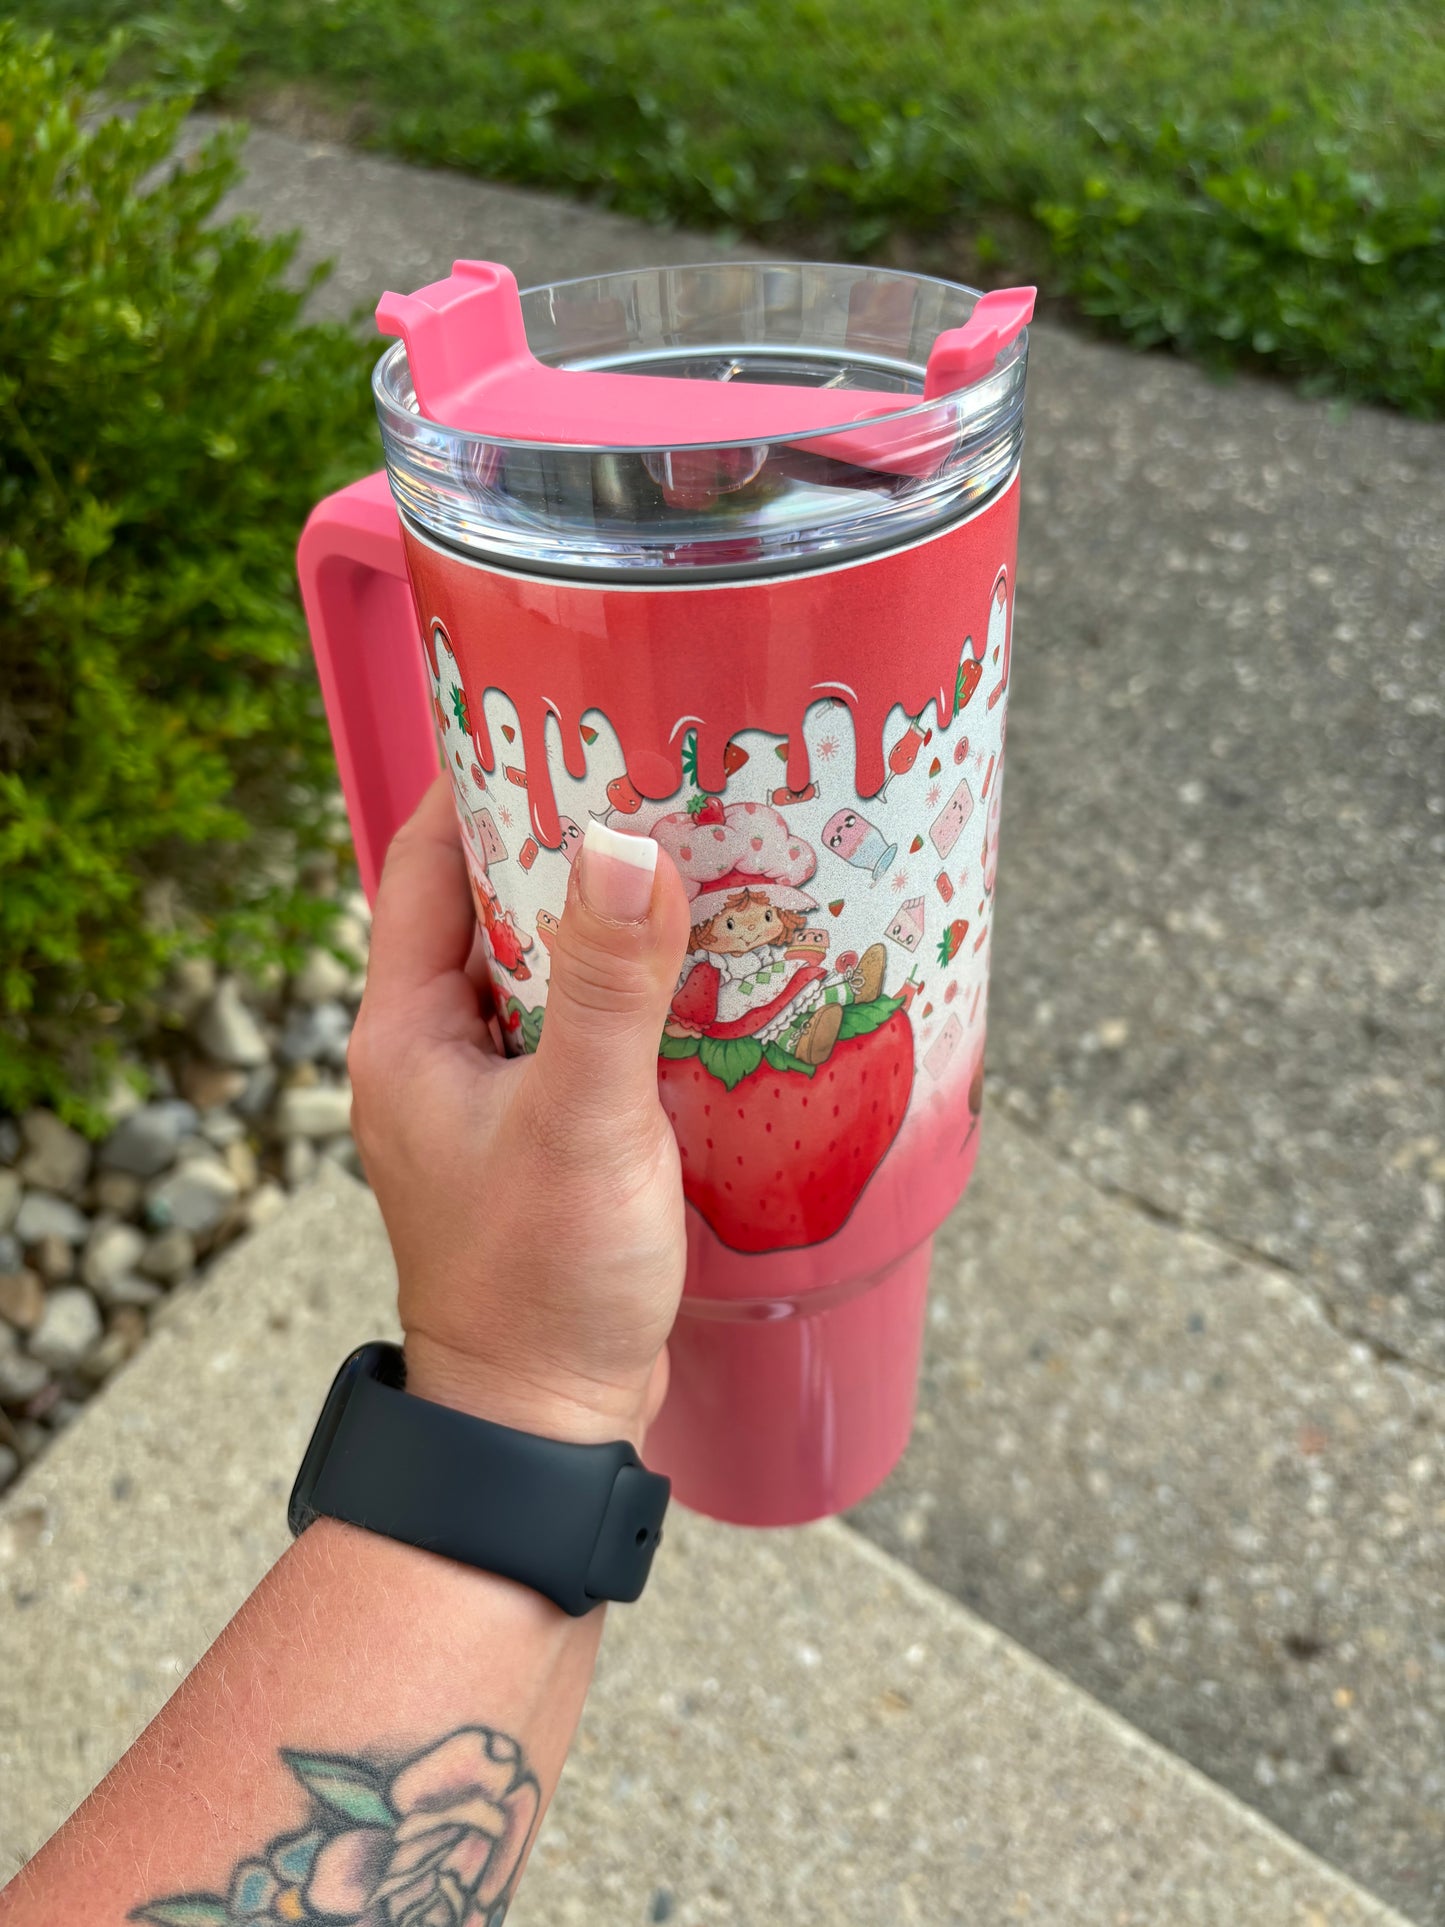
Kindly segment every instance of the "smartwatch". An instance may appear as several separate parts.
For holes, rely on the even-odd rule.
[[[582,1616],[604,1601],[633,1601],[642,1593],[660,1537],[671,1483],[646,1469],[629,1443],[580,1444],[551,1440],[483,1420],[407,1393],[405,1357],[399,1346],[375,1341],[350,1354],[330,1389],[291,1494],[287,1520],[296,1536],[324,1515],[517,1581],[543,1594],[570,1615]]]

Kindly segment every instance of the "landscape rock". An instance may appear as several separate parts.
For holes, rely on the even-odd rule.
[[[318,1154],[314,1145],[306,1138],[294,1137],[286,1142],[282,1156],[282,1176],[285,1186],[292,1191],[299,1189],[314,1176],[318,1162]]]
[[[31,1357],[56,1372],[75,1370],[101,1337],[104,1328],[99,1309],[91,1293],[80,1286],[66,1286],[49,1293],[40,1322],[30,1336],[28,1346]]]
[[[19,1175],[26,1185],[69,1196],[80,1196],[89,1172],[92,1152],[89,1142],[78,1132],[65,1125],[53,1112],[38,1108],[28,1113],[21,1124],[25,1153],[19,1165]]]
[[[91,1181],[89,1200],[95,1209],[117,1217],[129,1217],[137,1210],[143,1196],[144,1185],[140,1178],[130,1173],[118,1170],[100,1170]]]
[[[0,1272],[7,1273],[15,1272],[22,1268],[23,1254],[18,1240],[11,1232],[2,1232],[0,1236]]]
[[[100,1222],[94,1227],[80,1260],[80,1275],[85,1284],[100,1294],[116,1280],[135,1268],[146,1246],[145,1234],[130,1223]]]
[[[173,1285],[190,1276],[195,1268],[197,1255],[195,1242],[190,1232],[175,1224],[153,1236],[146,1244],[137,1268],[147,1278]]]
[[[105,1308],[132,1307],[147,1308],[159,1302],[163,1296],[162,1285],[136,1272],[130,1272],[110,1281],[95,1293]]]
[[[277,1107],[276,1130],[282,1138],[326,1139],[350,1130],[351,1088],[347,1082],[334,1086],[318,1086],[289,1089],[282,1094]]]
[[[321,1156],[339,1166],[353,1176],[360,1178],[364,1175],[360,1157],[353,1139],[349,1133],[342,1133],[322,1143]]]
[[[260,1185],[246,1202],[244,1222],[248,1230],[256,1230],[269,1223],[283,1211],[288,1201],[285,1190],[273,1180],[268,1179]],[[293,1140],[297,1144],[303,1144],[305,1140]]]
[[[203,956],[178,959],[171,967],[169,980],[162,995],[162,1007],[183,1022],[189,1022],[211,997],[216,985],[216,967],[211,959]]]
[[[191,1104],[182,1100],[164,1099],[144,1106],[122,1122],[100,1148],[101,1165],[144,1179],[156,1176],[173,1162],[182,1138],[195,1127],[198,1113]]]
[[[224,1161],[243,1195],[254,1190],[259,1180],[259,1169],[256,1156],[250,1144],[243,1139],[237,1139],[228,1145],[224,1154]]]
[[[45,1306],[45,1289],[40,1275],[27,1267],[0,1274],[0,1320],[22,1333],[30,1332],[39,1322]]]
[[[344,1067],[353,1020],[351,1014],[341,1002],[329,1001],[309,1007],[296,1007],[289,1012],[277,1048],[277,1054],[284,1063],[293,1064],[309,1061],[320,1062],[336,1068]]]
[[[244,1001],[236,979],[226,978],[221,981],[194,1020],[191,1033],[207,1055],[223,1065],[249,1069],[266,1062],[269,1054],[265,1035],[259,1022]]]
[[[177,1227],[201,1238],[216,1230],[239,1197],[239,1187],[229,1168],[211,1153],[206,1157],[194,1157],[152,1185],[146,1196],[147,1217],[158,1228]]]
[[[291,983],[291,996],[295,1003],[309,1006],[320,1005],[345,997],[354,972],[329,950],[319,947],[312,950]]]
[[[114,1312],[102,1337],[86,1356],[83,1367],[84,1376],[98,1384],[110,1376],[133,1356],[144,1341],[147,1328],[144,1313],[139,1308],[126,1306]]]
[[[21,1461],[17,1452],[7,1445],[0,1444],[0,1493],[11,1484],[21,1468]]]
[[[269,1110],[279,1085],[279,1076],[275,1066],[269,1061],[249,1073],[243,1091],[234,1099],[233,1107],[238,1114],[249,1123],[255,1123]]]
[[[232,1111],[225,1108],[214,1108],[203,1114],[199,1124],[200,1134],[215,1148],[223,1151],[245,1135],[245,1123]]]
[[[133,1076],[126,1075],[123,1069],[115,1073],[104,1096],[101,1100],[99,1108],[112,1127],[116,1126],[140,1107],[143,1101]],[[140,1067],[133,1064],[130,1069],[141,1074]]]
[[[29,1254],[32,1267],[50,1284],[58,1283],[73,1277],[75,1268],[75,1250],[73,1245],[64,1238],[54,1235],[46,1235],[31,1245]]]
[[[180,1085],[183,1096],[203,1113],[234,1103],[246,1088],[251,1073],[243,1069],[216,1063],[204,1058],[192,1058],[182,1066]]]
[[[13,1334],[0,1327],[0,1405],[11,1407],[25,1407],[42,1392],[50,1382],[47,1370],[38,1360],[17,1348]]]
[[[23,1191],[21,1180],[13,1170],[0,1166],[0,1232],[8,1231],[14,1220],[19,1209]]]
[[[14,1234],[23,1246],[29,1247],[46,1238],[58,1238],[72,1245],[81,1245],[88,1235],[89,1222],[85,1215],[70,1202],[42,1191],[30,1191],[24,1197],[14,1222]]]
[[[18,1127],[12,1118],[0,1118],[0,1165],[14,1165],[20,1154],[22,1141]]]

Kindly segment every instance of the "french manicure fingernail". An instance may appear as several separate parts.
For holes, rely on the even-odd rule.
[[[634,923],[642,921],[649,911],[658,847],[650,837],[620,833],[594,820],[586,827],[580,855],[579,881],[586,903],[596,914],[617,922]]]

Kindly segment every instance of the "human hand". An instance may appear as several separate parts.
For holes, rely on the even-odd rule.
[[[355,1137],[394,1249],[411,1391],[520,1429],[581,1441],[642,1437],[666,1390],[665,1342],[676,1312],[686,1260],[678,1148],[657,1096],[657,1051],[690,930],[686,898],[675,869],[655,843],[591,827],[571,872],[566,908],[555,938],[542,1038],[535,1056],[509,1060],[500,1052],[449,785],[440,778],[391,846],[377,900],[367,985],[350,1048]]]

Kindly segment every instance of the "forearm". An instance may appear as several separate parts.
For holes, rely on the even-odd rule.
[[[114,1927],[129,1918],[214,1927],[247,1918],[236,1908],[165,1909],[179,1895],[230,1902],[241,1867],[275,1865],[251,1878],[252,1895],[268,1895],[257,1926],[320,1914],[373,1927],[480,1927],[510,1892],[563,1763],[589,1685],[601,1632],[602,1612],[571,1620],[537,1593],[331,1521],[321,1519],[288,1551],[134,1747],[0,1899],[3,1927]],[[287,1859],[277,1844],[313,1831],[322,1837]],[[356,1772],[308,1763],[357,1761]],[[368,1910],[379,1884],[390,1906]]]

